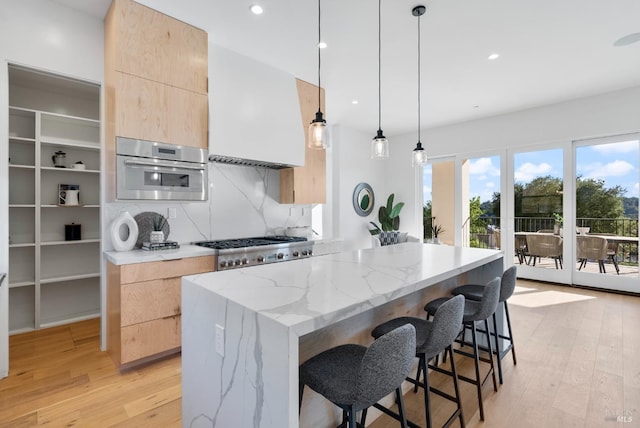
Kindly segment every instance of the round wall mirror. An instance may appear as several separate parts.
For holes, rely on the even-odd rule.
[[[374,193],[370,185],[364,182],[360,183],[355,187],[353,195],[353,205],[355,210],[358,215],[363,216],[368,216],[372,212],[374,205]]]

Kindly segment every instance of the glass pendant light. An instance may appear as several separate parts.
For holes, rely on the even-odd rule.
[[[321,60],[321,0],[318,0],[318,78],[318,110],[316,113],[315,119],[310,123],[308,130],[308,147],[311,149],[322,149],[326,148],[326,141],[327,137],[326,126],[326,121],[323,117],[323,114],[321,110],[321,79],[320,81]]]
[[[376,137],[372,140],[371,151],[371,159],[385,159],[389,157],[389,144],[387,139],[383,134],[381,127],[381,0],[379,0],[378,21],[378,70],[379,74],[378,85],[378,101],[379,103],[378,108],[379,112],[378,119],[378,128]]]
[[[418,17],[418,40],[417,44],[418,56],[417,54],[418,62],[417,66],[418,82],[418,89],[417,93],[418,105],[418,141],[415,149],[413,150],[412,161],[413,166],[417,167],[421,167],[427,164],[428,159],[427,154],[422,145],[421,140],[421,73],[420,75],[421,65],[420,38],[421,34],[420,29],[420,18],[426,11],[426,7],[422,5],[412,8],[412,15]]]

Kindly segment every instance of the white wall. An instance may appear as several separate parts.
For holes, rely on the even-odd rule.
[[[8,136],[8,76],[7,63],[17,63],[94,82],[101,82],[103,75],[103,30],[101,21],[46,0],[2,0],[0,19],[0,108],[0,136]],[[0,155],[0,244],[0,272],[6,272],[8,268],[8,260],[7,247],[4,243],[8,242],[8,196],[7,139],[1,138]],[[7,333],[8,317],[8,287],[6,283],[0,290],[0,377],[6,375],[7,360],[4,351],[8,343]]]
[[[384,161],[370,159],[370,147],[372,136],[343,126],[334,126],[332,140],[332,151],[333,185],[332,189],[333,219],[333,236],[344,239],[343,251],[371,247],[371,239],[367,226],[371,220],[379,224],[377,212],[380,206],[385,204],[391,188],[387,184],[384,172]],[[352,203],[352,197],[355,186],[361,182],[365,182],[371,185],[374,192],[374,209],[368,217],[362,217],[355,213]],[[405,200],[397,195],[396,201]]]
[[[525,147],[529,145],[571,141],[586,138],[623,134],[640,131],[640,86],[623,90],[512,113],[422,131],[422,142],[429,156],[442,156],[518,147]],[[407,195],[413,193],[420,196],[422,189],[422,177],[412,177],[406,162],[416,144],[416,133],[391,137],[391,155],[386,166],[389,188],[402,189],[402,198],[407,204],[403,211],[402,221],[405,227],[419,227],[422,215],[421,209],[422,197],[410,199]],[[398,194],[400,190],[393,190]]]

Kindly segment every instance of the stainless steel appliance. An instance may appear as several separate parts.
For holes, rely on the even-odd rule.
[[[217,270],[224,270],[242,267],[246,267],[270,263],[282,262],[309,257],[313,255],[313,242],[301,237],[279,236],[262,237],[195,242],[193,244],[217,250]]]
[[[148,141],[117,137],[116,141],[117,161],[117,199],[154,200],[176,200],[203,201],[208,199],[208,154],[206,150],[192,147],[172,145]]]

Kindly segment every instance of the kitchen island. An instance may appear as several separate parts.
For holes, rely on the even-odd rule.
[[[341,343],[371,343],[370,331],[375,325],[400,315],[424,316],[422,306],[430,299],[447,294],[454,287],[467,282],[485,283],[503,272],[502,251],[444,246],[416,243],[396,245],[334,254],[282,263],[188,276],[182,279],[182,385],[183,427],[268,427],[329,426],[331,418],[337,418],[337,408],[310,393],[306,394],[302,414],[298,418],[298,365],[323,350]]]

